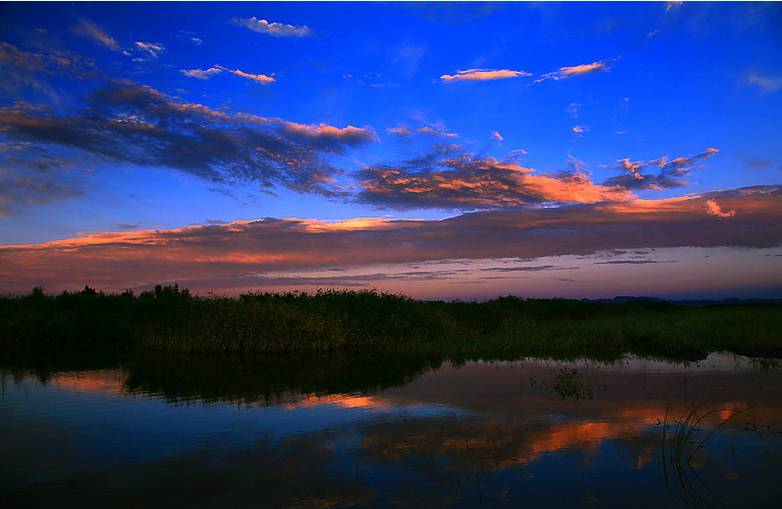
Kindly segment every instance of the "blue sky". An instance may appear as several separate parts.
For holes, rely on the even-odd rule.
[[[534,4],[412,3],[298,3],[42,4],[4,3],[0,8],[0,69],[7,77],[0,89],[0,168],[5,190],[0,191],[0,245],[39,244],[92,232],[167,230],[265,218],[294,218],[320,221],[363,217],[437,220],[512,208],[520,214],[532,210],[702,196],[752,186],[776,186],[782,174],[778,145],[782,96],[782,7],[763,3],[538,3]],[[116,123],[160,130],[150,136],[114,130]],[[734,216],[716,200],[707,215],[726,219]],[[763,238],[764,247],[776,245],[774,239]]]

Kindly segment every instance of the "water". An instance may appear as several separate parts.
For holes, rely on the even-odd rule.
[[[126,359],[49,359],[46,364],[25,359],[2,363],[0,411],[0,503],[5,507],[67,506],[96,507],[702,507],[779,507],[782,501],[782,370],[778,363],[717,353],[697,363],[660,362],[629,357],[616,362],[534,360],[456,363],[428,358],[317,358],[157,355],[148,354]],[[701,422],[679,449],[676,444],[686,431],[679,423],[694,409]]]

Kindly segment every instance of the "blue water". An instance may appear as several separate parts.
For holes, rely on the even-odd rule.
[[[3,364],[0,404],[0,498],[4,507],[68,506],[105,507],[776,507],[782,506],[782,371],[775,362],[758,362],[729,354],[716,354],[698,363],[677,363],[628,358],[615,362],[535,360],[455,363],[350,359],[339,365],[339,382],[314,359],[293,362],[280,371],[266,359],[224,359],[186,356],[108,361],[82,367],[49,365],[44,369],[20,362]],[[694,416],[703,418],[678,457],[672,454],[679,424],[694,408]],[[395,367],[377,371],[377,363]]]

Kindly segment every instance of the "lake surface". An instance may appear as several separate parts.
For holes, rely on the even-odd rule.
[[[71,358],[1,362],[0,439],[0,504],[4,507],[72,506],[94,507],[528,507],[781,507],[782,497],[782,364],[719,353],[697,362],[672,363],[628,357],[616,362],[535,360],[453,362],[426,358],[267,357],[145,354],[126,359]]]

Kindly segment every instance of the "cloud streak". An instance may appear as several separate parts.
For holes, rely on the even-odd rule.
[[[775,92],[782,89],[782,77],[778,77],[763,75],[753,71],[747,74],[745,81],[749,84],[759,88],[766,93]]]
[[[603,60],[591,63],[572,66],[568,66],[562,67],[557,70],[543,75],[534,81],[534,83],[539,83],[548,80],[553,80],[557,81],[583,75],[606,71],[609,69],[608,62],[609,61]]]
[[[146,57],[150,59],[157,59],[161,53],[165,51],[164,44],[139,41],[136,41],[135,44],[136,49],[141,52],[146,54]]]
[[[3,292],[28,291],[33,285],[42,284],[48,289],[79,288],[86,283],[114,289],[136,287],[163,281],[175,281],[207,289],[218,283],[223,289],[262,286],[255,278],[270,271],[299,271],[330,268],[367,267],[372,264],[417,262],[460,259],[479,260],[503,258],[531,259],[562,255],[586,255],[620,249],[734,246],[749,248],[773,247],[782,244],[782,186],[763,186],[662,200],[641,200],[612,204],[587,204],[527,210],[511,209],[466,214],[442,220],[394,220],[378,218],[370,220],[331,223],[296,219],[270,219],[177,229],[103,233],[33,245],[0,247],[0,278]],[[710,200],[720,203],[720,210],[737,210],[729,222],[717,219],[706,210]]]
[[[307,37],[313,35],[312,29],[305,25],[294,25],[275,22],[270,22],[265,19],[261,19],[254,17],[249,18],[234,18],[233,22],[238,25],[245,27],[255,32],[278,37],[289,37],[298,38]]]
[[[103,29],[94,23],[86,19],[80,19],[77,24],[72,27],[73,32],[79,35],[92,40],[98,44],[113,51],[120,51],[120,46],[114,38]]]
[[[248,73],[238,69],[232,69],[219,65],[215,65],[207,69],[184,69],[180,71],[185,76],[202,80],[205,80],[217,75],[224,73],[229,73],[242,78],[251,80],[257,83],[264,85],[274,83],[276,80],[273,75],[257,74]]]
[[[446,138],[458,138],[459,134],[457,133],[449,132],[446,126],[440,123],[430,125],[426,125],[416,128],[411,128],[404,125],[400,125],[386,129],[386,132],[391,135],[401,137],[410,137],[417,134],[428,135]]]
[[[461,81],[485,81],[507,79],[520,77],[531,76],[531,74],[525,71],[505,69],[469,69],[465,70],[459,70],[454,74],[450,75],[446,74],[439,76],[441,80],[446,82]]]

